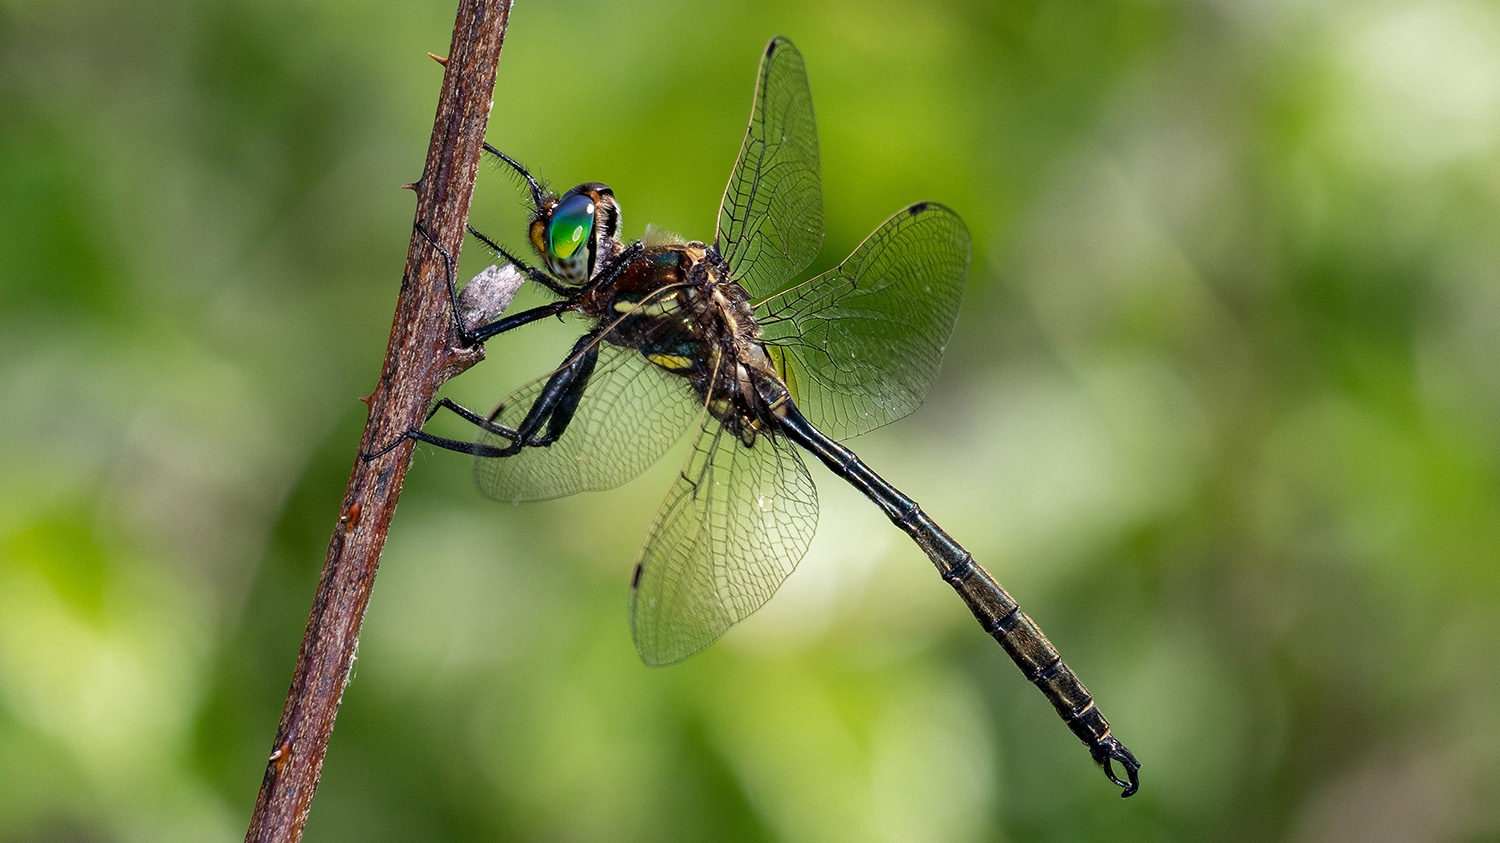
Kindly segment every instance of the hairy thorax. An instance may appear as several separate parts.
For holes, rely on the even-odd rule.
[[[622,268],[611,283],[586,295],[579,309],[604,327],[615,325],[606,341],[637,350],[657,367],[689,381],[711,414],[748,445],[782,413],[788,395],[763,346],[747,292],[729,277],[729,267],[712,247],[699,242],[652,245]]]

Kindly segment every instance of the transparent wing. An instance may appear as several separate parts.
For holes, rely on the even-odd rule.
[[[631,591],[631,622],[636,647],[644,663],[655,666],[677,662],[704,649],[737,622],[754,612],[770,597],[803,557],[817,525],[817,493],[797,451],[780,435],[760,435],[750,447],[708,416],[686,465],[659,512],[642,549]]]
[[[835,438],[854,436],[903,417],[917,408],[937,378],[943,353],[956,321],[970,262],[970,237],[964,222],[951,210],[935,203],[920,203],[904,209],[885,222],[838,267],[765,299],[757,305],[757,314],[770,355],[801,411],[813,424]]]
[[[702,406],[688,382],[649,363],[639,351],[604,342],[600,343],[599,358],[568,428],[548,447],[527,447],[511,457],[475,459],[475,479],[483,492],[494,499],[512,502],[549,499],[584,491],[609,489],[622,484],[644,471],[677,441]],[[517,390],[504,400],[490,420],[513,430],[521,424],[547,383],[545,376]],[[502,448],[512,440],[484,431],[479,442]]]
[[[823,207],[820,180],[817,132],[803,59],[790,41],[779,37],[771,40],[762,58],[749,126],[720,206],[715,246],[731,267],[731,276],[754,297],[767,295],[807,266],[821,249],[823,235]]]

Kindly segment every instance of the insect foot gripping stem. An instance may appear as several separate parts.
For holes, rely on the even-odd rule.
[[[1122,798],[1129,797],[1137,792],[1139,785],[1138,771],[1141,766],[1129,749],[1112,736],[1108,736],[1090,745],[1090,752],[1095,761],[1102,766],[1108,778],[1115,784],[1123,788]],[[1116,760],[1124,767],[1129,782],[1123,781],[1116,776],[1112,764]]]

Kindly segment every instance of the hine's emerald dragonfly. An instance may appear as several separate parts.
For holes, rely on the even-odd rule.
[[[837,441],[903,418],[917,407],[935,380],[958,312],[970,261],[970,233],[952,209],[928,201],[909,206],[888,219],[837,267],[807,280],[793,281],[822,248],[823,214],[817,134],[804,62],[790,40],[775,38],[763,53],[748,129],[720,206],[714,240],[710,244],[654,233],[627,245],[620,240],[620,207],[608,185],[590,182],[555,195],[515,160],[486,144],[485,150],[524,177],[533,207],[528,237],[544,268],[532,267],[471,227],[472,234],[559,300],[476,327],[464,326],[448,254],[449,289],[462,343],[473,344],[550,316],[577,313],[590,325],[559,367],[510,395],[485,416],[444,398],[427,416],[445,408],[480,429],[476,443],[411,430],[372,459],[410,438],[475,456],[477,482],[487,495],[505,501],[537,500],[618,486],[644,471],[690,428],[694,433],[691,451],[648,533],[630,578],[630,622],[638,653],[648,665],[672,664],[702,650],[767,601],[804,555],[817,524],[817,494],[798,449],[806,451],[870,499],[923,550],[980,622],[1042,693],[1126,797],[1137,791],[1139,762],[1116,738],[1088,692],[1018,603],[914,502]]]

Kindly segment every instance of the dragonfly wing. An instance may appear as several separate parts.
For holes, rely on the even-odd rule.
[[[476,457],[475,474],[479,487],[491,498],[512,502],[549,499],[579,492],[608,489],[621,485],[643,472],[679,439],[702,405],[686,379],[665,372],[634,349],[613,345],[606,340],[599,343],[599,357],[566,430],[548,447],[526,447],[511,457],[496,458]],[[548,379],[544,377],[518,389],[503,401],[490,420],[512,430],[518,428],[542,392]],[[505,448],[512,440],[487,431],[481,435],[481,444]]]
[[[762,58],[749,126],[720,206],[715,245],[731,267],[731,277],[755,297],[767,295],[807,266],[820,250],[823,237],[823,212],[817,132],[803,58],[790,41],[779,37],[771,40]]]
[[[641,660],[654,667],[680,661],[706,648],[730,627],[762,606],[801,560],[816,528],[817,493],[797,451],[780,434],[759,435],[749,447],[710,416],[695,440],[692,454],[662,507],[644,543],[632,583],[630,623]]]
[[[766,298],[756,306],[767,348],[799,408],[812,423],[835,438],[854,436],[903,417],[917,408],[937,378],[943,353],[956,321],[970,262],[971,240],[965,224],[952,210],[935,203],[920,203],[904,209],[886,221],[838,267]]]

